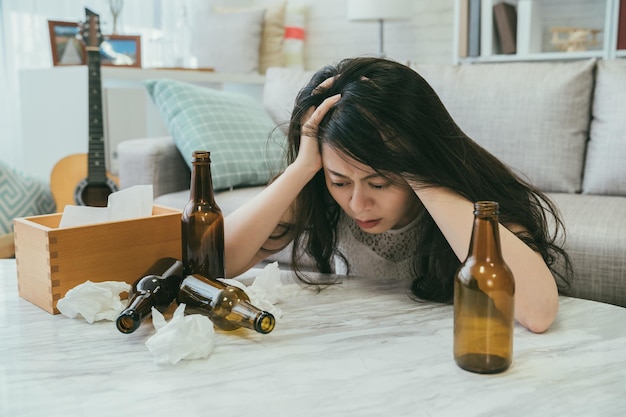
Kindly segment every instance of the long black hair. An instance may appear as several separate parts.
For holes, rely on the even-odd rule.
[[[288,131],[288,163],[293,162],[298,154],[303,116],[311,106],[319,106],[323,100],[336,94],[341,94],[341,99],[324,117],[316,132],[320,147],[325,143],[392,180],[404,179],[421,187],[447,187],[471,201],[488,200],[498,201],[500,205],[500,222],[504,225],[517,225],[516,236],[541,255],[556,277],[559,288],[567,287],[571,273],[569,257],[560,245],[564,238],[564,230],[556,207],[544,194],[522,179],[495,157],[467,136],[454,121],[431,86],[414,70],[396,62],[378,58],[352,58],[319,70],[297,96]],[[341,209],[328,192],[322,170],[305,186],[295,201],[294,223],[293,268],[299,273],[297,258],[304,252],[314,259],[318,271],[327,273],[331,271],[332,256],[345,257],[336,250],[336,228]],[[453,293],[453,278],[460,262],[430,215],[424,210],[418,221],[419,230],[413,265],[414,275],[411,290],[420,299],[449,302]],[[331,77],[336,77],[328,87],[320,90],[319,84]],[[566,268],[555,268],[557,261]]]

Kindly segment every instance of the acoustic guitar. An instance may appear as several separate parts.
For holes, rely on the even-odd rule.
[[[102,207],[107,205],[109,195],[119,189],[119,179],[107,172],[105,164],[105,148],[103,122],[100,63],[100,44],[102,40],[99,24],[99,16],[89,9],[85,7],[86,21],[82,24],[81,33],[87,52],[88,78],[88,99],[89,131],[88,154],[75,154],[65,157],[56,163],[51,173],[51,191],[56,204],[56,212],[62,212],[66,205],[76,205]]]

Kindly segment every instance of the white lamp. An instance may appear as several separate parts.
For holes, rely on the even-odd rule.
[[[379,56],[384,58],[383,41],[383,24],[384,20],[402,20],[412,18],[413,12],[413,2],[410,0],[348,0],[347,11],[348,20],[361,21],[366,21],[377,20],[379,23]]]

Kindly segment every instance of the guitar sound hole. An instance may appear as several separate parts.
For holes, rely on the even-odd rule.
[[[85,179],[79,183],[75,191],[75,198],[77,205],[97,207],[106,207],[108,202],[108,196],[112,193],[118,190],[115,182],[108,178],[106,184],[94,184],[88,183],[86,179]]]

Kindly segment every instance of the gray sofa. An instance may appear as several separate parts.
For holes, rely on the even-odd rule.
[[[567,295],[610,303],[626,307],[626,162],[626,60],[604,61],[589,60],[557,63],[514,63],[453,66],[449,65],[417,64],[413,67],[433,86],[452,115],[465,132],[550,196],[562,212],[567,232],[565,246],[571,256],[576,275]],[[132,139],[118,145],[121,188],[137,184],[153,184],[157,203],[182,209],[189,196],[189,170],[171,137]],[[312,74],[287,69],[273,68],[267,71],[263,100],[264,108],[277,124],[287,120],[295,95]],[[216,198],[225,213],[229,213],[261,189],[256,186],[218,192]]]

